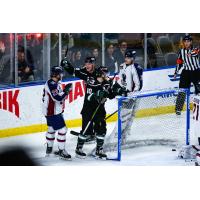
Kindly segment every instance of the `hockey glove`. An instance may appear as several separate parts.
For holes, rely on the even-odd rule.
[[[72,92],[72,83],[68,83],[70,84],[67,84],[63,90],[63,91],[67,96],[71,90]]]
[[[107,98],[108,94],[106,91],[98,90],[97,93],[93,93],[88,96],[87,100],[90,101],[97,100],[99,103],[103,98]]]
[[[118,96],[125,96],[126,97],[128,92],[125,88],[121,87],[118,83],[116,83],[114,84],[112,90],[113,88],[113,92],[116,96],[120,95]]]
[[[74,68],[71,63],[66,59],[68,58],[63,58],[65,59],[62,59],[60,64],[69,74],[73,74],[74,72]]]
[[[108,96],[108,92],[100,90],[98,90],[96,94],[97,99],[100,100],[104,98],[107,98]]]
[[[127,97],[127,95],[129,91],[128,91],[124,89],[121,90],[123,91],[120,91],[121,96]]]

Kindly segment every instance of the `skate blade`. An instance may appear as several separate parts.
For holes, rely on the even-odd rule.
[[[67,158],[59,157],[60,160],[71,161],[72,161],[72,158]]]
[[[88,141],[90,142],[85,142],[86,146],[88,144],[93,144],[97,141]]]
[[[59,154],[56,152],[54,152],[54,156],[59,157]]]
[[[195,159],[185,159],[185,162],[195,162],[197,160]]]
[[[75,157],[81,159],[85,159],[87,157],[85,156],[81,156],[76,154]]]
[[[107,160],[107,156],[106,158],[98,157],[100,156],[95,156],[93,157],[97,160],[103,160],[103,161]]]

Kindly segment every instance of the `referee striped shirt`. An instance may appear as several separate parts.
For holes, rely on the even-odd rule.
[[[180,49],[179,53],[178,54],[177,64],[175,72],[175,74],[177,74],[179,70],[183,67],[185,70],[194,71],[200,69],[199,56],[200,50],[196,48],[187,49],[183,48],[185,49]]]

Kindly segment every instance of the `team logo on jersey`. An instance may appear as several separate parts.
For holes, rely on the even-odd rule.
[[[50,83],[50,84],[55,85],[56,83],[56,82],[52,80]]]
[[[58,95],[59,92],[58,89],[54,89],[53,91],[52,89],[52,95],[54,96]]]
[[[94,78],[92,77],[88,77],[87,82],[89,84],[93,85],[95,82]]]

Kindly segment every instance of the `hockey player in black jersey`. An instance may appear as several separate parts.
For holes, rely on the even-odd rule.
[[[82,130],[79,135],[76,149],[76,153],[77,157],[81,158],[85,158],[86,156],[82,149],[85,142],[87,138],[94,130],[96,137],[96,151],[95,155],[97,158],[106,159],[107,155],[103,151],[104,138],[107,132],[106,125],[105,116],[106,118],[105,104],[106,98],[115,98],[111,91],[111,86],[110,81],[108,77],[104,76],[104,69],[105,68],[101,67],[97,69],[95,67],[95,57],[87,57],[85,60],[85,65],[82,69],[78,68],[74,68],[71,64],[67,59],[62,59],[61,64],[68,73],[85,81],[86,87],[86,92],[83,107],[81,112],[82,116]],[[96,113],[92,121],[88,126],[89,121],[90,122],[95,111]]]

